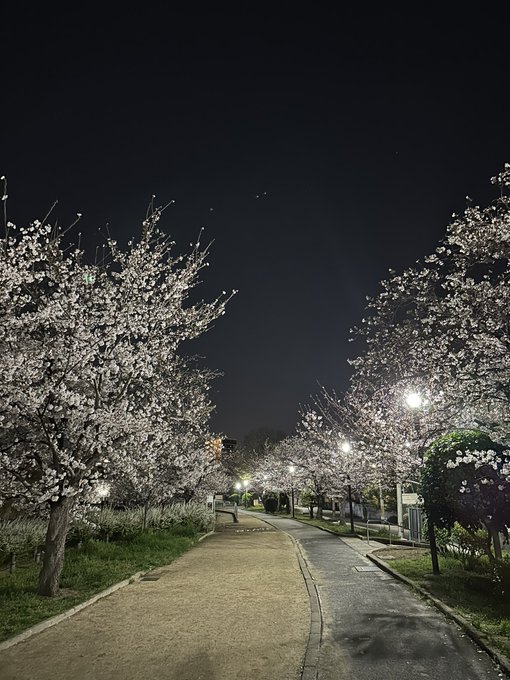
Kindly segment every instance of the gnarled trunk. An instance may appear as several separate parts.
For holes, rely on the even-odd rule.
[[[51,503],[49,522],[45,540],[43,565],[39,577],[38,594],[50,597],[58,596],[59,590],[60,578],[64,564],[65,543],[70,521],[70,513],[74,499],[66,497]]]

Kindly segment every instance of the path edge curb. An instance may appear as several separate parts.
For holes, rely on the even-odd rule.
[[[310,627],[308,639],[302,667],[302,671],[300,680],[317,680],[319,667],[319,658],[322,639],[323,624],[323,620],[320,600],[315,582],[312,577],[298,541],[290,534],[281,529],[275,525],[269,520],[264,518],[257,518],[284,534],[290,538],[294,545],[298,562],[308,594],[310,607]]]
[[[137,572],[137,573],[121,581],[98,593],[84,602],[78,604],[62,613],[47,619],[0,643],[0,652],[28,639],[34,635],[43,631],[53,626],[70,617],[101,599],[106,597],[119,589],[139,580],[142,576],[149,572]]]
[[[137,572],[133,575],[117,583],[98,593],[87,600],[78,604],[62,613],[42,621],[10,638],[0,642],[0,652],[4,651],[9,648],[30,638],[34,635],[43,631],[69,618],[80,611],[115,592],[120,589],[137,581],[155,568],[148,569],[150,570]],[[197,543],[215,533],[214,529],[198,538]]]
[[[399,573],[384,561],[373,554],[367,554],[366,557],[384,571],[404,583],[434,605],[438,609],[449,618],[462,627],[472,640],[476,642],[506,674],[510,678],[510,659],[490,644],[488,639],[483,633],[479,631],[465,618],[456,612],[450,607],[407,577]]]

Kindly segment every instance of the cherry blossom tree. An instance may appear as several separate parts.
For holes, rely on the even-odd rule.
[[[454,216],[443,240],[434,253],[401,274],[391,272],[378,296],[369,302],[369,313],[354,336],[365,340],[364,350],[352,362],[354,373],[351,386],[345,401],[337,410],[337,419],[348,424],[354,435],[387,468],[394,469],[399,477],[413,476],[422,452],[440,433],[476,426],[502,442],[508,442],[510,435],[509,409],[510,385],[510,339],[507,311],[510,305],[510,219],[508,189],[510,185],[510,166],[491,181],[500,188],[500,197],[486,209],[469,204],[462,216]],[[420,407],[408,406],[407,396],[419,395]]]
[[[173,243],[156,227],[162,212],[157,209],[145,219],[141,240],[130,242],[126,250],[121,250],[113,240],[108,240],[109,265],[88,265],[81,249],[66,250],[61,233],[39,221],[19,229],[10,223],[0,244],[0,350],[3,358],[0,367],[0,466],[1,474],[0,491],[3,501],[22,507],[37,507],[49,514],[44,561],[39,580],[39,594],[56,596],[63,564],[65,541],[74,500],[112,470],[125,464],[124,443],[140,436],[163,441],[157,425],[162,406],[152,397],[154,386],[175,368],[181,343],[201,335],[224,310],[228,297],[224,294],[211,302],[191,302],[190,295],[207,263],[208,249],[198,242],[187,256],[173,256]],[[153,430],[139,430],[144,423]]]

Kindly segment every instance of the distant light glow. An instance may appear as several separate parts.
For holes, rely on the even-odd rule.
[[[405,397],[406,404],[412,409],[416,409],[420,408],[424,404],[422,396],[417,392],[409,392]]]
[[[294,474],[296,470],[296,467],[294,465],[290,465],[288,469],[289,469],[290,474]]]
[[[110,491],[110,485],[106,483],[100,483],[96,488],[95,490],[97,495],[100,499],[104,499],[105,498],[109,495]]]
[[[341,450],[345,453],[349,453],[351,450],[351,445],[348,441],[344,441],[341,445]]]

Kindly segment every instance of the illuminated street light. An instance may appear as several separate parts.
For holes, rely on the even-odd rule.
[[[101,502],[103,502],[110,492],[110,485],[104,482],[102,482],[96,487],[95,491],[97,495]]]
[[[292,518],[296,517],[295,516],[294,503],[294,495],[293,476],[294,472],[295,473],[296,469],[294,465],[290,465],[288,469],[289,469],[290,476],[291,480],[291,492],[292,514]]]
[[[412,409],[418,409],[422,407],[424,403],[424,400],[418,392],[411,392],[405,395],[405,399],[407,406]]]
[[[345,453],[350,453],[352,448],[350,443],[348,441],[344,441],[341,445],[341,450]]]

